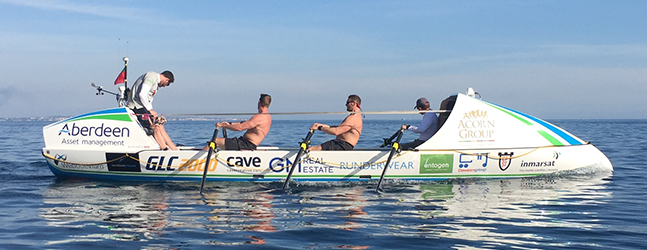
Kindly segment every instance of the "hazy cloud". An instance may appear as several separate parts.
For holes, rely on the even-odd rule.
[[[90,1],[81,3],[57,0],[0,0],[0,3],[12,4],[15,5],[50,10],[61,10],[70,12],[94,15],[113,18],[128,18],[141,11],[133,8],[117,7],[100,4],[92,4]]]
[[[11,100],[12,97],[17,90],[18,89],[14,86],[9,86],[5,87],[0,87],[0,107],[1,107],[6,103]]]

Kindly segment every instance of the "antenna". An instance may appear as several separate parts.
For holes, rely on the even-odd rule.
[[[128,77],[127,79],[128,73],[128,65],[129,59],[127,56],[122,58],[125,64],[124,69],[124,86],[120,87],[119,88],[120,92],[120,96],[118,102],[120,107],[122,107],[126,106],[130,94],[130,90],[128,87]]]
[[[475,99],[478,94],[478,99],[481,99],[481,95],[477,92],[476,93],[472,87],[468,87],[466,94],[466,95]]]

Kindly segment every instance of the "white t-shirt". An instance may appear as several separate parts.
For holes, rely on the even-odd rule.
[[[127,107],[133,109],[138,109],[145,108],[148,110],[153,110],[152,102],[158,88],[160,82],[161,82],[159,73],[153,72],[151,71],[139,77],[135,82],[132,88],[131,94],[128,98],[128,102]]]

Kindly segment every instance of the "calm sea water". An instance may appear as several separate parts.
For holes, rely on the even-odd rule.
[[[595,173],[587,172],[542,177],[498,180],[468,179],[439,182],[401,182],[385,181],[383,193],[373,191],[374,183],[303,183],[293,186],[289,192],[280,191],[281,183],[243,183],[207,182],[204,196],[198,195],[199,183],[160,183],[106,182],[87,180],[59,180],[50,171],[39,151],[43,146],[42,127],[50,122],[34,121],[0,121],[0,249],[179,249],[222,248],[303,249],[479,249],[483,248],[504,249],[647,249],[647,189],[645,183],[647,144],[647,120],[556,120],[551,122],[596,145],[609,157],[615,168],[614,173]],[[190,146],[203,146],[214,129],[212,121],[171,121],[166,126],[174,141]],[[264,145],[296,147],[312,121],[275,121]],[[368,120],[358,147],[376,147],[396,130],[403,121],[382,121]],[[312,143],[320,143],[332,137],[316,133]],[[408,133],[402,141],[413,140],[416,136]]]

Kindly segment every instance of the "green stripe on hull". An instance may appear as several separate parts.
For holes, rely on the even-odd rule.
[[[564,146],[564,144],[560,141],[553,137],[545,131],[541,130],[538,130],[537,132],[542,135],[542,136],[548,140],[550,140],[548,141],[554,145],[552,146]]]
[[[104,115],[100,115],[84,117],[68,121],[69,122],[79,121],[84,120],[107,120],[122,121],[131,122],[132,120],[128,114],[108,114]]]
[[[534,124],[527,120],[508,111],[496,106],[489,103],[483,102],[486,104],[513,117],[518,120],[529,126],[534,126]],[[562,143],[557,139],[545,131],[541,130],[537,130],[538,133],[552,144],[555,146],[563,146],[564,144]]]

